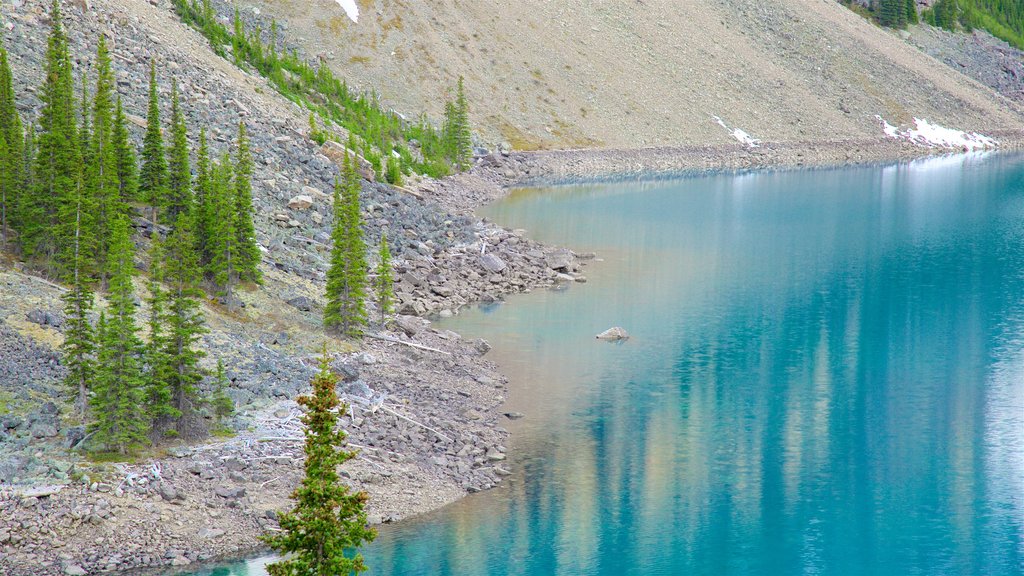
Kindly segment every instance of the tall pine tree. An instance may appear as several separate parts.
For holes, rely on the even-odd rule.
[[[209,149],[205,129],[203,127],[200,132],[196,166],[195,193],[195,217],[196,247],[200,260],[200,264],[206,271],[211,259],[211,253],[209,240],[213,224],[214,212],[212,206],[212,176]]]
[[[155,440],[159,440],[162,435],[172,427],[174,419],[179,415],[172,404],[172,394],[170,384],[170,361],[167,353],[168,345],[168,336],[165,327],[168,321],[168,295],[163,285],[165,252],[163,243],[157,233],[153,234],[150,252],[150,279],[147,286],[149,293],[147,300],[149,312],[147,324],[148,330],[148,340],[144,348],[145,371],[145,403]]]
[[[234,221],[233,225],[236,238],[237,265],[235,266],[240,281],[261,282],[261,275],[258,266],[262,256],[257,244],[253,219],[253,202],[251,184],[253,169],[253,161],[244,123],[239,123],[236,158],[234,165]]]
[[[332,233],[332,245],[330,265],[327,276],[326,299],[324,314],[324,328],[352,337],[359,337],[367,321],[365,305],[367,278],[367,266],[361,226],[360,193],[360,178],[355,168],[353,160],[346,154],[343,164],[343,182],[336,181],[334,196],[334,227]]]
[[[195,248],[193,213],[189,210],[179,215],[167,244],[165,267],[165,279],[169,292],[169,302],[167,318],[166,351],[168,366],[168,381],[171,406],[176,414],[175,430],[180,436],[193,437],[204,433],[194,417],[196,407],[200,401],[198,384],[203,380],[203,374],[198,364],[204,353],[196,349],[196,345],[205,328],[199,301],[202,295],[199,287],[201,272]]]
[[[84,419],[86,415],[88,392],[93,381],[95,370],[94,354],[95,348],[95,335],[88,316],[94,306],[94,298],[90,287],[91,279],[87,273],[89,257],[81,241],[82,204],[80,200],[76,204],[76,215],[73,219],[76,231],[70,242],[73,256],[70,289],[62,296],[67,324],[62,350],[67,373],[65,381],[75,398],[75,403],[80,416]]]
[[[207,272],[219,295],[230,305],[233,303],[233,288],[239,277],[238,236],[235,227],[236,208],[234,191],[232,185],[232,168],[230,158],[225,155],[219,165],[213,169],[210,204],[211,217],[208,241],[210,259]]]
[[[380,314],[380,320],[382,324],[385,322],[386,316],[393,311],[393,301],[394,297],[393,286],[394,281],[391,266],[391,256],[388,244],[386,233],[382,233],[379,250],[375,281],[374,281]]]
[[[165,223],[170,225],[175,223],[179,215],[185,212],[192,204],[192,186],[188,144],[187,127],[181,107],[177,83],[175,79],[172,83],[172,105],[171,126],[172,142],[168,154],[168,191],[167,196],[160,207]]]
[[[75,273],[81,273],[87,268],[85,254],[91,252],[92,244],[90,219],[93,213],[92,208],[82,194],[81,170],[82,160],[77,127],[72,70],[67,37],[63,28],[59,0],[53,0],[50,18],[51,26],[46,55],[44,82],[39,92],[42,105],[36,142],[37,151],[33,175],[33,188],[25,205],[22,226],[23,250],[27,256],[48,259],[55,257],[53,264],[57,275],[67,281]],[[83,260],[75,263],[75,250]]]
[[[377,534],[367,525],[365,506],[368,496],[363,492],[354,493],[340,481],[337,467],[356,456],[355,452],[344,450],[346,434],[338,424],[338,415],[346,410],[340,404],[336,391],[338,380],[331,372],[325,349],[318,373],[312,381],[313,394],[300,396],[297,401],[307,409],[302,421],[305,425],[305,447],[304,478],[291,497],[295,502],[294,509],[278,517],[282,532],[263,539],[271,548],[284,555],[283,559],[266,567],[271,576],[330,575],[348,575],[365,571],[366,567],[358,549],[362,544],[373,540]]]
[[[142,369],[141,357],[143,349],[135,319],[134,287],[132,281],[134,274],[134,248],[130,236],[130,225],[125,215],[117,215],[113,223],[108,262],[110,282],[108,299],[109,305],[105,325],[98,335],[98,358],[95,383],[90,401],[93,417],[90,428],[94,433],[94,441],[110,450],[124,454],[145,443],[149,425],[145,408],[145,382]]]
[[[139,181],[136,152],[135,147],[131,140],[122,106],[120,95],[117,96],[116,109],[113,128],[113,145],[117,165],[118,189],[122,207],[127,209],[127,203],[137,200]]]
[[[473,155],[471,131],[469,120],[469,107],[464,88],[464,79],[460,76],[457,86],[457,93],[454,105],[454,124],[452,140],[454,147],[454,163],[459,172],[469,169]]]
[[[12,228],[19,228],[19,219],[17,211],[24,184],[23,153],[23,138],[22,125],[15,104],[12,75],[5,48],[0,43],[0,250],[7,250]]]
[[[147,118],[147,127],[143,142],[142,165],[139,177],[139,192],[143,200],[151,205],[151,217],[155,224],[157,219],[159,207],[167,196],[168,173],[160,121],[159,94],[156,79],[155,62],[151,62],[149,92],[149,102]]]
[[[97,83],[92,108],[93,115],[91,141],[89,148],[89,161],[86,166],[87,191],[94,197],[96,241],[95,248],[97,269],[104,284],[107,279],[106,261],[113,235],[113,222],[125,212],[120,194],[119,170],[114,138],[114,106],[113,95],[115,88],[115,81],[105,37],[101,34],[97,52]]]

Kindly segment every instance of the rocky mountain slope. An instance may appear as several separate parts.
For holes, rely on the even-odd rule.
[[[245,0],[239,4],[244,14],[257,10],[286,24],[285,35],[355,84],[379,92],[386,103],[409,115],[425,110],[436,117],[457,77],[464,75],[473,107],[472,118],[487,142],[506,141],[519,148],[622,147],[731,143],[732,139],[713,119],[714,115],[764,141],[815,141],[882,136],[876,114],[895,124],[909,124],[914,116],[961,129],[988,131],[1024,127],[1022,106],[972,78],[970,71],[949,66],[905,40],[904,34],[878,27],[833,0],[734,0],[605,2],[594,0],[495,2],[488,0],[360,0],[360,22],[352,23],[334,0]]]

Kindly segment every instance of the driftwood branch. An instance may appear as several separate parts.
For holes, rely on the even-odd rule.
[[[452,443],[453,440],[435,429],[412,419],[403,415],[398,412],[383,405],[381,405],[381,409],[413,424],[423,428],[433,433],[448,443]]]
[[[406,341],[391,337],[378,334],[366,334],[367,337],[384,341],[400,344],[418,349],[442,354],[451,356],[451,353],[441,350]]]

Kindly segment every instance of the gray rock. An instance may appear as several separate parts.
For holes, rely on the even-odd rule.
[[[614,327],[606,330],[597,335],[595,338],[608,341],[619,341],[629,339],[630,335],[621,327]]]
[[[77,564],[70,564],[64,568],[64,574],[67,576],[86,576],[88,573],[84,568]]]
[[[486,340],[479,338],[472,342],[472,345],[479,355],[483,356],[489,352],[492,348],[490,344]]]
[[[246,495],[246,491],[245,488],[239,487],[227,487],[223,486],[216,489],[215,492],[217,496],[227,499],[235,499],[240,498]]]
[[[297,195],[289,200],[288,207],[294,210],[308,210],[313,204],[313,200],[310,196],[304,195]]]
[[[302,311],[307,312],[312,310],[312,303],[309,298],[303,296],[293,298],[287,301],[288,304]]]
[[[508,265],[499,257],[491,252],[480,257],[479,262],[482,267],[489,273],[499,273],[506,269]]]
[[[423,328],[423,320],[413,316],[398,315],[394,320],[395,325],[403,331],[407,336],[411,337],[417,335]]]
[[[550,268],[554,270],[564,271],[569,272],[573,262],[573,256],[571,251],[564,249],[560,249],[545,255],[545,264]]]
[[[197,536],[202,539],[210,539],[217,538],[225,534],[225,530],[218,528],[209,527],[205,527],[198,531]]]
[[[31,427],[30,432],[33,438],[41,439],[44,438],[51,438],[58,435],[57,427],[52,423],[41,421],[36,421]]]
[[[159,486],[158,491],[162,499],[169,502],[172,502],[183,498],[172,485],[165,481],[161,481]]]
[[[507,412],[503,415],[510,420],[516,420],[520,419],[524,417],[524,414],[523,414],[519,412]]]

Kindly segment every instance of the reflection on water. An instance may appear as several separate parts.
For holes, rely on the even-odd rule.
[[[621,184],[521,191],[490,209],[488,216],[539,238],[601,255],[586,271],[591,282],[562,291],[538,291],[489,310],[464,312],[444,326],[497,344],[492,354],[514,380],[507,409],[526,413],[526,419],[510,423],[514,474],[505,485],[419,519],[387,528],[365,553],[375,575],[850,574],[1024,574],[1024,158],[996,155],[887,167],[707,176],[650,184]],[[620,347],[595,341],[594,334],[615,324],[635,336]]]

